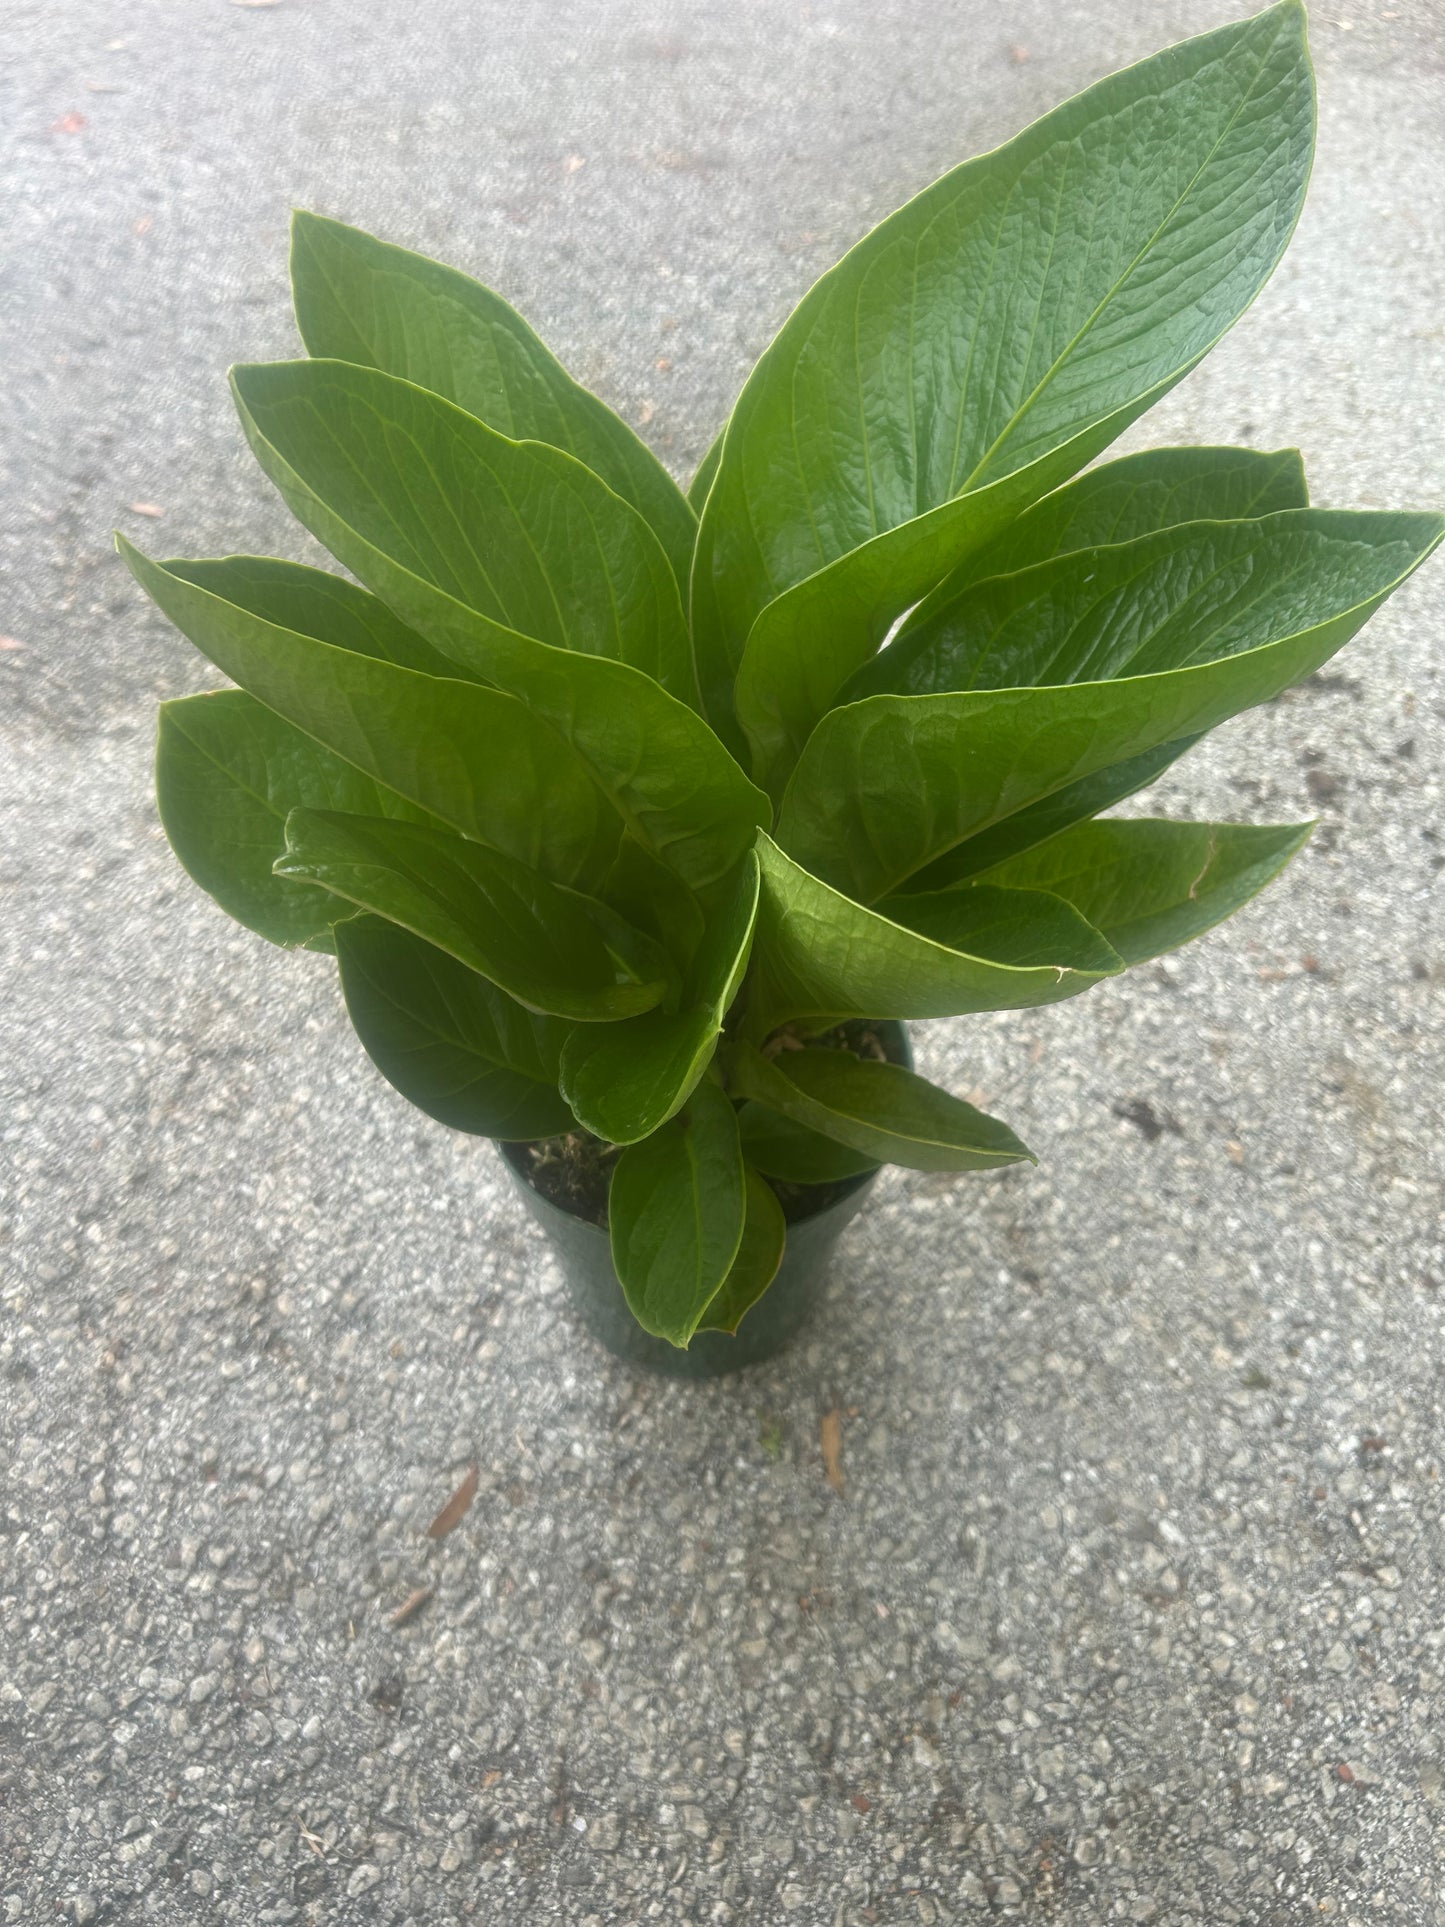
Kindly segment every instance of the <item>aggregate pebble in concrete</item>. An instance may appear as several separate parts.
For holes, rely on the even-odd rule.
[[[147,791],[154,700],[214,679],[135,594],[109,551],[114,522],[166,552],[309,551],[245,453],[221,380],[226,362],[293,352],[283,275],[287,206],[314,205],[474,268],[511,295],[682,473],[702,451],[751,358],[815,272],[907,193],[1097,74],[1234,11],[1228,0],[778,4],[496,4],[58,0],[7,12],[3,632],[4,857],[0,1407],[0,1921],[87,1923],[924,1923],[985,1920],[1435,1927],[1445,1919],[1445,1538],[1442,1534],[1442,662],[1442,571],[1414,583],[1325,678],[1223,732],[1173,772],[1158,808],[1260,821],[1321,815],[1321,833],[1269,900],[1190,952],[1062,1009],[923,1030],[922,1064],[999,1109],[1043,1156],[1043,1169],[959,1184],[891,1174],[845,1244],[819,1326],[790,1356],[732,1382],[689,1388],[635,1376],[586,1344],[491,1152],[411,1114],[364,1065],[323,958],[281,956],[225,923],[170,860]],[[1300,442],[1320,501],[1362,506],[1445,502],[1440,411],[1445,300],[1445,54],[1438,6],[1317,8],[1323,139],[1311,200],[1288,263],[1232,339],[1130,439]],[[434,1544],[424,1527],[473,1462],[479,1491],[460,1527]],[[824,1479],[819,1424],[842,1416],[843,1494]]]

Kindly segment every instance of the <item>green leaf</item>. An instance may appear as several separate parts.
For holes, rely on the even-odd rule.
[[[990,1169],[1021,1161],[1037,1161],[1007,1126],[943,1091],[900,1065],[856,1058],[847,1052],[817,1048],[782,1052],[771,1061],[748,1044],[730,1046],[726,1058],[730,1088],[874,1159],[924,1171],[960,1171]]]
[[[750,1166],[772,1178],[796,1184],[829,1185],[876,1170],[878,1160],[842,1144],[762,1104],[748,1100],[739,1111],[739,1128],[744,1157]]]
[[[875,694],[932,694],[952,690],[1037,687],[1142,677],[1235,656],[1301,633],[1388,593],[1440,537],[1440,517],[1312,510],[1279,512],[1254,521],[1198,522],[1167,528],[1117,546],[1065,554],[1037,566],[977,584],[938,609],[933,618],[898,639],[849,684],[849,701]]]
[[[1064,899],[1096,926],[1130,966],[1184,944],[1227,918],[1270,883],[1310,837],[1312,825],[1251,826],[1136,819],[1082,823],[1035,849],[987,872],[979,885],[954,893],[966,897],[994,885],[1028,894],[1043,890]]]
[[[622,1023],[574,1029],[561,1058],[561,1088],[579,1121],[598,1136],[613,1143],[631,1144],[651,1134],[683,1105],[705,1071],[747,965],[759,893],[758,859],[750,851],[730,895],[710,924],[692,964],[679,1012],[651,1011]]]
[[[724,1282],[705,1309],[698,1328],[735,1334],[746,1312],[764,1295],[777,1273],[786,1245],[786,1223],[781,1205],[771,1187],[756,1170],[745,1168],[745,1218],[741,1244]]]
[[[309,354],[378,369],[443,396],[512,440],[534,440],[562,449],[587,466],[647,521],[666,551],[678,585],[686,592],[696,530],[696,518],[672,478],[638,436],[606,405],[571,378],[522,317],[494,292],[456,270],[332,220],[297,210],[292,223],[291,274],[298,326]]]
[[[513,444],[438,397],[375,372],[318,362],[236,370],[233,378],[244,424],[258,457],[302,522],[408,622],[448,655],[517,696],[575,750],[641,842],[696,890],[708,889],[739,863],[769,808],[700,717],[631,662],[577,651],[579,642],[651,636],[654,615],[685,652],[686,638],[673,587],[660,554],[647,566],[648,531],[624,504],[570,457],[537,444]],[[496,508],[504,482],[526,511]],[[615,557],[598,543],[604,522],[620,546]],[[486,565],[473,541],[486,535]],[[512,622],[544,630],[540,638]]]
[[[446,1126],[491,1138],[531,1140],[571,1129],[575,1120],[555,1087],[560,1052],[567,1025],[527,1010],[480,975],[411,932],[378,917],[362,915],[337,926],[336,946],[342,984],[351,1020],[366,1051],[383,1075],[410,1102]]]
[[[966,839],[909,879],[908,892],[948,888],[1037,845],[1147,787],[1201,739],[1197,734],[1163,745],[1069,785],[998,821],[989,829]]]
[[[613,1262],[629,1306],[644,1329],[684,1348],[731,1270],[742,1241],[745,1217],[745,1186],[736,1115],[731,1102],[715,1082],[704,1080],[680,1112],[649,1137],[627,1148],[618,1160],[611,1183],[608,1208]]]
[[[1243,448],[1206,446],[1151,449],[1090,470],[1034,505],[952,571],[902,623],[899,638],[927,624],[972,584],[1034,566],[1066,553],[1127,542],[1159,530],[1189,522],[1245,520],[1310,505],[1302,460],[1297,450],[1262,453]]]
[[[495,850],[422,826],[299,808],[286,819],[287,854],[278,861],[278,874],[311,882],[407,929],[479,973],[531,1010],[584,1023],[627,1017],[658,1003],[666,993],[665,961],[655,947],[592,899],[558,886]]]
[[[687,491],[687,498],[695,513],[700,515],[720,462],[726,427],[724,426],[704,456]]]
[[[353,651],[357,635],[350,624],[317,634],[268,619],[248,607],[256,580],[252,559],[163,564],[151,561],[118,535],[117,546],[140,584],[169,618],[225,674],[308,736],[419,808],[468,836],[480,839],[560,883],[596,889],[615,863],[622,825],[578,757],[518,700],[495,689],[420,673],[380,655]],[[327,600],[308,591],[294,607],[294,620],[321,628]]]
[[[329,947],[331,927],[345,912],[309,887],[274,876],[272,866],[285,849],[284,822],[289,809],[299,804],[419,821],[427,815],[329,752],[239,689],[178,699],[161,705],[156,758],[157,795],[161,819],[174,852],[193,879],[232,917],[277,945]]]
[[[232,602],[268,623],[373,659],[434,676],[456,679],[459,666],[399,620],[385,603],[357,584],[328,572],[274,557],[230,556],[220,559],[173,559],[162,565],[175,577]]]
[[[1301,206],[1312,151],[1314,110],[1302,6],[1290,0],[1255,17],[1169,49],[1069,100],[1003,147],[958,167],[876,228],[811,289],[749,378],[730,421],[723,459],[700,523],[693,578],[694,636],[706,712],[725,721],[739,663],[738,708],[772,783],[846,679],[873,652],[897,616],[1020,511],[1083,467],[1202,358],[1252,300],[1282,254]]]
[[[630,835],[623,835],[616,858],[596,894],[629,920],[635,927],[658,941],[682,972],[689,968],[703,937],[705,926],[702,905],[680,878]]]
[[[1096,978],[1119,973],[1124,961],[1095,926],[1068,901],[1044,888],[998,887],[986,881],[967,888],[884,898],[879,911],[901,925],[949,948],[1019,968],[1070,969]]]
[[[1124,967],[1093,930],[1060,904],[1051,919],[1042,961],[1022,965],[1014,961],[1015,935],[990,929],[984,920],[964,933],[980,947],[970,952],[918,932],[843,896],[796,864],[766,838],[760,838],[762,884],[745,1034],[758,1041],[787,1019],[805,1020],[815,1032],[851,1017],[914,1019],[1044,1005],[1076,995]],[[897,898],[890,907],[896,914],[913,913],[919,897]]]
[[[1149,605],[1120,599],[1122,646],[1103,628],[1092,628],[1081,652],[1076,625],[1090,620],[1090,590],[1072,557],[981,585],[970,602],[973,652],[955,651],[961,672],[991,674],[996,637],[1014,666],[1071,657],[1075,668],[1109,669],[1127,650],[1132,673],[1119,680],[861,699],[824,716],[799,763],[781,813],[778,841],[807,869],[863,903],[890,894],[965,839],[1072,783],[1214,726],[1245,709],[1271,699],[1333,656],[1440,541],[1445,521],[1435,516],[1346,516],[1356,539],[1329,540],[1314,529],[1294,552],[1302,570],[1287,579],[1258,575],[1253,600],[1246,583],[1223,621],[1199,620],[1185,607],[1159,630],[1158,654],[1218,649],[1221,658],[1147,672]],[[1233,531],[1318,520],[1317,510],[1246,524],[1199,524],[1229,550]],[[1200,582],[1199,610],[1221,602],[1213,584]],[[1015,621],[1027,597],[1033,629]],[[1129,547],[1174,542],[1179,530]],[[1071,581],[1074,593],[1067,606],[1054,598]],[[1129,552],[1112,549],[1097,552],[1101,563]],[[1276,566],[1292,558],[1276,549]]]
[[[341,362],[317,360],[241,366],[231,372],[242,423],[262,464],[302,521],[319,506],[324,512],[316,532],[349,567],[351,558],[331,538],[338,529],[349,546],[371,531],[393,562],[482,618],[482,625],[582,654],[622,662],[643,671],[684,702],[695,700],[696,685],[677,584],[660,544],[640,516],[576,458],[544,443],[511,441],[450,402],[397,377]],[[368,584],[446,654],[458,654],[382,585]],[[470,670],[489,675],[486,658],[473,649],[459,657]],[[319,504],[308,484],[319,480]]]

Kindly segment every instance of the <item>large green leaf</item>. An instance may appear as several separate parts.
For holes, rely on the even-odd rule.
[[[1201,739],[1197,734],[1159,746],[1125,762],[1114,765],[1048,795],[961,842],[909,880],[908,891],[941,889],[975,876],[1093,816],[1152,784],[1161,774]]]
[[[655,946],[593,900],[558,886],[494,849],[422,826],[301,808],[293,811],[286,822],[287,853],[277,862],[278,874],[314,884],[404,927],[479,973],[532,1011],[585,1023],[620,1019],[658,1004],[668,990],[665,961]]]
[[[120,536],[116,543],[138,581],[168,617],[217,667],[270,709],[386,787],[467,836],[481,839],[560,883],[597,890],[616,862],[622,822],[578,758],[523,703],[499,690],[416,672],[378,653],[358,653],[355,624],[322,629],[322,619],[336,609],[325,593],[303,584],[292,618],[312,628],[291,627],[256,613],[249,606],[257,578],[252,558],[164,564],[148,559]],[[265,607],[274,609],[275,578],[268,575]]]
[[[289,809],[300,804],[424,822],[427,815],[312,740],[241,690],[228,690],[174,700],[161,705],[156,758],[156,784],[160,816],[174,851],[192,878],[231,916],[276,944],[329,947],[331,925],[349,913],[311,888],[273,875],[273,863],[285,850],[284,822]]]
[[[702,1315],[698,1328],[735,1333],[746,1312],[758,1301],[772,1283],[782,1259],[786,1242],[786,1223],[781,1205],[771,1186],[755,1169],[745,1168],[745,1218],[741,1242],[729,1272]]]
[[[779,842],[807,869],[863,903],[888,895],[961,842],[1055,791],[1159,747],[1208,730],[1242,710],[1269,700],[1328,660],[1439,542],[1445,525],[1440,517],[1347,517],[1360,526],[1394,524],[1389,539],[1335,544],[1328,576],[1298,575],[1282,594],[1265,578],[1249,621],[1261,643],[1220,659],[1112,680],[1035,688],[991,688],[917,696],[873,696],[833,710],[818,725],[791,781],[780,819]],[[1077,557],[980,586],[972,606],[1012,613],[1017,597],[1077,568]],[[1032,658],[1058,654],[1070,644],[1067,615],[1049,598],[1034,600],[1035,620],[1052,625],[1052,641],[1040,646],[1037,630],[1016,632]],[[1244,633],[1246,594],[1234,632],[1208,628],[1211,647]],[[1081,583],[1073,620],[1089,610],[1088,584]],[[1110,638],[1102,631],[1090,643],[1106,661]],[[1206,525],[1217,532],[1248,525]]]
[[[569,1039],[561,1060],[561,1087],[577,1118],[600,1138],[628,1145],[649,1135],[681,1107],[705,1071],[747,965],[759,894],[759,868],[756,854],[749,852],[731,892],[714,916],[693,959],[678,1012],[652,1010],[625,1022],[576,1028]]]
[[[1046,938],[1029,963],[1018,963],[1018,932],[982,917],[970,922],[966,907],[956,913],[955,928],[974,950],[917,931],[849,899],[806,871],[763,836],[760,840],[762,883],[745,1027],[747,1035],[757,1041],[786,1020],[804,1020],[815,1032],[849,1017],[914,1019],[1044,1005],[1076,995],[1123,968],[1122,962],[1082,918],[1058,901],[1051,905]],[[919,898],[898,898],[893,908],[912,915]]]
[[[1035,504],[951,572],[902,623],[900,638],[923,626],[967,588],[990,577],[1012,573],[1069,552],[1124,543],[1165,528],[1191,522],[1244,520],[1310,505],[1302,460],[1296,449],[1264,453],[1236,447],[1188,446],[1147,450],[1092,469]]]
[[[696,529],[695,517],[677,486],[650,450],[612,410],[571,378],[522,317],[490,289],[452,268],[329,219],[297,210],[292,223],[291,276],[298,325],[309,354],[379,369],[439,394],[514,440],[536,440],[564,450],[583,462],[648,521],[667,553],[678,584],[686,590]]]
[[[392,922],[362,914],[337,927],[336,948],[348,1010],[363,1047],[388,1081],[409,1101],[446,1126],[493,1138],[528,1140],[572,1129],[572,1115],[556,1088],[559,1054],[569,1026],[553,1018],[535,1015],[461,962]]]
[[[1302,203],[1313,140],[1313,90],[1299,0],[1287,0],[1256,17],[1169,49],[1071,99],[1003,147],[957,168],[877,227],[810,291],[749,377],[729,425],[722,461],[702,516],[693,573],[694,636],[707,713],[723,721],[746,643],[746,711],[761,770],[776,768],[782,745],[798,742],[897,617],[965,554],[1086,463],[1202,358],[1250,302],[1282,254]]]
[[[1251,521],[1186,523],[1115,546],[1067,553],[1031,568],[976,584],[940,607],[930,621],[901,636],[850,682],[845,696],[932,694],[950,691],[1051,686],[1141,677],[1228,658],[1300,634],[1383,595],[1406,575],[1441,534],[1439,517],[1310,509],[1281,512]]]
[[[1311,825],[1252,826],[1139,819],[1082,823],[1033,850],[985,873],[980,885],[941,894],[966,897],[998,886],[1002,894],[1048,892],[1065,900],[1097,927],[1130,966],[1184,944],[1222,921],[1266,887],[1310,837]]]
[[[629,1306],[644,1329],[684,1348],[731,1269],[742,1241],[745,1218],[745,1184],[736,1117],[731,1101],[713,1080],[702,1081],[681,1111],[650,1136],[626,1149],[617,1162],[610,1188],[608,1209],[613,1262]]]
[[[833,675],[833,659],[821,637],[830,633],[823,609],[810,615],[801,590],[797,612],[804,621],[804,667],[795,675],[772,649],[774,611],[765,612],[741,665],[737,693],[739,712],[755,745],[757,773],[776,794],[790,772],[814,724],[827,707],[892,681],[881,665],[905,656],[916,632],[936,627],[975,584],[1071,552],[1124,541],[1186,521],[1240,519],[1308,505],[1308,492],[1298,451],[1261,454],[1245,449],[1188,447],[1146,451],[1090,471],[1045,497],[964,558],[905,618],[884,656],[864,662],[854,678],[839,690]],[[821,681],[805,666],[816,659],[825,664]]]
[[[580,651],[584,628],[596,644],[636,632],[630,609],[651,621],[676,594],[655,539],[630,509],[570,457],[540,445],[511,443],[443,399],[374,371],[316,362],[241,369],[233,377],[244,424],[257,455],[301,521],[405,620],[451,657],[515,695],[574,748],[643,844],[694,888],[706,889],[732,872],[770,812],[700,716],[631,662]],[[612,558],[592,539],[605,520],[631,559]],[[522,510],[483,514],[504,484],[516,491]],[[600,622],[598,593],[619,612]],[[668,609],[667,627],[675,620],[685,650],[680,611]],[[542,637],[509,625],[533,623]],[[490,569],[509,591],[499,598]]]
[[[748,1044],[736,1044],[725,1055],[730,1088],[876,1160],[925,1171],[960,1171],[990,1169],[1021,1161],[1037,1161],[1007,1126],[934,1086],[903,1066],[857,1058],[839,1050],[811,1048],[782,1052],[770,1060]]]
[[[763,1104],[747,1100],[739,1110],[739,1128],[744,1157],[750,1166],[772,1178],[796,1184],[828,1185],[876,1170],[878,1160],[828,1137]]]
[[[677,584],[662,548],[642,517],[573,456],[541,442],[515,442],[436,394],[375,369],[319,360],[242,366],[231,375],[244,426],[260,459],[303,522],[313,476],[329,521],[358,534],[374,533],[391,559],[495,627],[569,651],[625,663],[642,670],[683,702],[695,700],[695,681]],[[381,586],[369,583],[412,625],[429,632]],[[488,675],[489,665],[474,658],[466,665]],[[327,534],[314,530],[349,564]],[[430,636],[449,655],[447,642]]]

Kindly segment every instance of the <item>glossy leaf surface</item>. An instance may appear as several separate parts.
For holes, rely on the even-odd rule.
[[[1307,841],[1312,825],[1253,826],[1135,819],[1084,823],[985,874],[979,886],[944,894],[968,896],[993,886],[1026,894],[1043,890],[1065,900],[1102,933],[1130,966],[1186,943],[1222,921],[1267,886]]]
[[[456,679],[459,666],[400,620],[386,604],[359,585],[333,573],[274,557],[229,556],[218,559],[174,559],[162,564],[173,576],[233,603],[269,623],[373,659],[435,676]]]
[[[1278,513],[1252,521],[1194,522],[1164,529],[1119,545],[1064,554],[1041,565],[977,584],[940,607],[931,619],[901,636],[847,687],[851,701],[874,693],[927,694],[958,690],[1040,687],[1141,677],[1221,660],[1310,631],[1389,592],[1441,536],[1439,517],[1309,510]]]
[[[269,619],[248,607],[255,577],[250,558],[203,563],[157,564],[119,537],[118,547],[140,584],[183,633],[234,682],[313,739],[445,824],[493,846],[560,883],[595,888],[607,876],[617,856],[622,822],[578,758],[525,705],[499,690],[423,674],[380,655],[355,651],[356,631],[348,626],[319,635]],[[326,604],[312,597],[293,616],[319,629]]]
[[[624,835],[604,881],[595,893],[625,916],[635,927],[657,940],[682,972],[688,971],[704,935],[705,920],[701,903],[683,880],[630,835]]]
[[[832,1184],[877,1169],[877,1160],[761,1104],[749,1100],[739,1110],[739,1127],[744,1157],[750,1166],[772,1178],[799,1184]]]
[[[733,1090],[878,1160],[926,1171],[985,1170],[1034,1158],[1009,1128],[899,1065],[856,1058],[847,1052],[810,1048],[769,1058],[741,1043],[727,1053],[728,1073]]]
[[[977,951],[957,949],[846,898],[796,864],[766,839],[761,839],[762,885],[755,947],[756,969],[750,982],[745,1034],[757,1042],[786,1020],[800,1019],[814,1032],[851,1017],[913,1019],[1048,1004],[1080,993],[1124,966],[1081,919],[1057,902],[1037,954],[1044,959],[1025,966],[1012,961],[1016,934],[991,932],[982,918],[966,930]],[[917,898],[898,898],[897,905],[909,914]],[[966,909],[957,917],[960,930],[970,925]],[[990,952],[989,943],[998,943],[1001,955]]]
[[[677,1012],[653,1010],[623,1022],[575,1029],[561,1060],[561,1086],[579,1121],[608,1142],[630,1144],[648,1135],[681,1107],[705,1071],[747,965],[758,901],[759,871],[756,855],[750,851],[732,891],[712,920],[696,952]]]
[[[540,442],[515,442],[443,398],[378,370],[320,360],[239,366],[231,374],[244,425],[259,458],[300,519],[313,479],[330,524],[384,538],[379,545],[400,564],[495,626],[565,650],[631,664],[686,702],[694,697],[695,684],[677,583],[660,544],[639,515],[575,457]],[[413,626],[420,627],[393,597],[369,582]],[[350,561],[318,530],[342,561]]]
[[[658,545],[632,511],[570,457],[537,444],[513,444],[443,400],[382,374],[319,362],[237,370],[233,379],[251,445],[299,519],[409,624],[469,670],[510,691],[572,746],[640,840],[692,887],[705,889],[727,875],[741,859],[769,808],[699,716],[637,665],[665,635],[669,660],[687,646],[675,589]],[[592,539],[604,524],[622,540],[623,518],[630,518],[629,561]],[[598,643],[630,637],[628,661],[580,650],[584,637]],[[480,512],[504,485],[518,496],[492,524]],[[503,569],[491,537],[506,538],[507,572]],[[540,636],[511,625],[533,623]]]
[[[520,315],[497,294],[460,271],[336,221],[298,210],[292,222],[291,278],[298,325],[309,354],[382,370],[441,395],[511,439],[540,441],[574,455],[643,516],[661,541],[682,591],[686,590],[696,529],[695,515],[662,464],[619,416],[573,379]]]
[[[1197,362],[1251,301],[1283,251],[1302,202],[1313,142],[1313,93],[1300,6],[1291,1],[1166,51],[1081,93],[995,151],[955,169],[874,230],[810,291],[749,378],[731,421],[723,460],[701,520],[693,583],[694,634],[708,713],[723,712],[746,643],[747,715],[762,766],[776,767],[775,742],[794,745],[900,614],[964,555],[1085,464]]]
[[[1260,453],[1246,448],[1205,446],[1150,449],[1089,470],[1038,502],[962,563],[905,619],[900,636],[921,627],[965,589],[991,577],[1013,573],[1070,552],[1123,543],[1181,523],[1251,519],[1310,505],[1303,466],[1298,450]]]
[[[611,1181],[608,1209],[613,1262],[630,1308],[644,1329],[678,1346],[685,1346],[732,1268],[742,1241],[745,1218],[745,1180],[734,1107],[717,1083],[705,1079],[680,1112],[649,1137],[622,1152]]]
[[[778,841],[805,867],[863,903],[888,895],[961,842],[1058,790],[1168,743],[1206,731],[1242,710],[1269,700],[1328,660],[1441,539],[1440,517],[1343,517],[1356,525],[1390,525],[1386,539],[1336,544],[1337,569],[1322,577],[1304,572],[1280,595],[1266,578],[1259,603],[1244,612],[1256,635],[1272,630],[1275,638],[1216,660],[1108,681],[1028,688],[987,688],[920,696],[875,696],[831,711],[818,726],[793,777],[781,815]],[[1078,561],[1068,558],[980,587],[977,601],[1007,622],[1025,593],[1033,599],[1043,577],[1061,579]],[[1056,658],[1073,646],[1067,618],[1055,600],[1038,596],[1031,606],[1050,633],[1015,631],[1030,659]],[[1092,663],[1108,660],[1109,637],[1103,632],[1091,636]],[[1191,632],[1182,620],[1161,638],[1170,645]],[[1088,609],[1088,584],[1078,583],[1078,607]],[[1219,646],[1223,632],[1215,628],[1208,646]],[[1258,525],[1204,525],[1216,530]]]
[[[1148,786],[1201,739],[1196,735],[1162,745],[1128,761],[1109,767],[1052,793],[995,823],[992,827],[966,839],[912,877],[907,883],[907,891],[941,889],[972,877],[1097,814]]]
[[[556,1086],[559,1055],[568,1025],[525,1009],[474,970],[392,922],[362,914],[337,927],[336,948],[344,993],[353,1026],[372,1061],[403,1097],[444,1125],[495,1139],[532,1139],[572,1129],[573,1119]]]
[[[745,1168],[745,1216],[742,1238],[735,1259],[721,1287],[707,1306],[697,1328],[735,1333],[748,1310],[761,1298],[776,1276],[786,1245],[786,1224],[782,1207],[770,1185],[755,1169]]]
[[[273,875],[273,865],[285,849],[284,823],[290,809],[302,805],[427,822],[426,814],[327,750],[242,691],[228,690],[174,700],[161,705],[156,758],[157,798],[162,822],[173,849],[192,878],[238,921],[272,941],[285,946],[328,944],[331,925],[350,911],[328,901],[313,888]]]
[[[298,808],[286,821],[287,852],[277,863],[279,875],[310,882],[407,929],[466,964],[532,1011],[588,1023],[623,1018],[658,1004],[667,990],[664,978],[642,974],[655,948],[634,932],[629,942],[619,920],[590,899],[559,887],[501,853],[443,832],[371,818]]]
[[[939,944],[1019,968],[1066,969],[1096,978],[1119,973],[1124,960],[1085,916],[1070,902],[1045,888],[997,887],[989,880],[966,888],[888,898],[879,906],[881,913]]]

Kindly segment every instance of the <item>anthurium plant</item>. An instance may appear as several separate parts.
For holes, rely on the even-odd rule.
[[[787,1232],[779,1194],[895,1164],[928,1171],[988,1171],[1031,1156],[1011,1130],[885,1056],[846,1048],[850,1020],[916,1020],[1040,1006],[1075,996],[1208,930],[1256,894],[1306,841],[1309,825],[1253,826],[1103,816],[1221,723],[1318,670],[1442,539],[1440,515],[1313,508],[1297,453],[1172,446],[1098,464],[1113,440],[1191,370],[1249,305],[1282,255],[1306,194],[1315,114],[1302,7],[1285,3],[1173,48],[1072,98],[1002,147],[957,167],[871,232],[810,290],[763,355],[686,494],[624,422],[573,380],[512,307],[466,275],[327,219],[297,215],[290,263],[304,359],[235,368],[231,384],[249,444],[292,510],[348,574],[255,557],[159,562],[121,545],[153,601],[237,687],[164,704],[157,757],[160,814],[180,861],[229,914],[274,943],[333,953],[360,1041],[397,1090],[443,1124],[505,1141],[560,1139],[605,1147],[612,1260],[637,1321],[679,1347],[700,1329],[734,1330],[775,1277]]]

